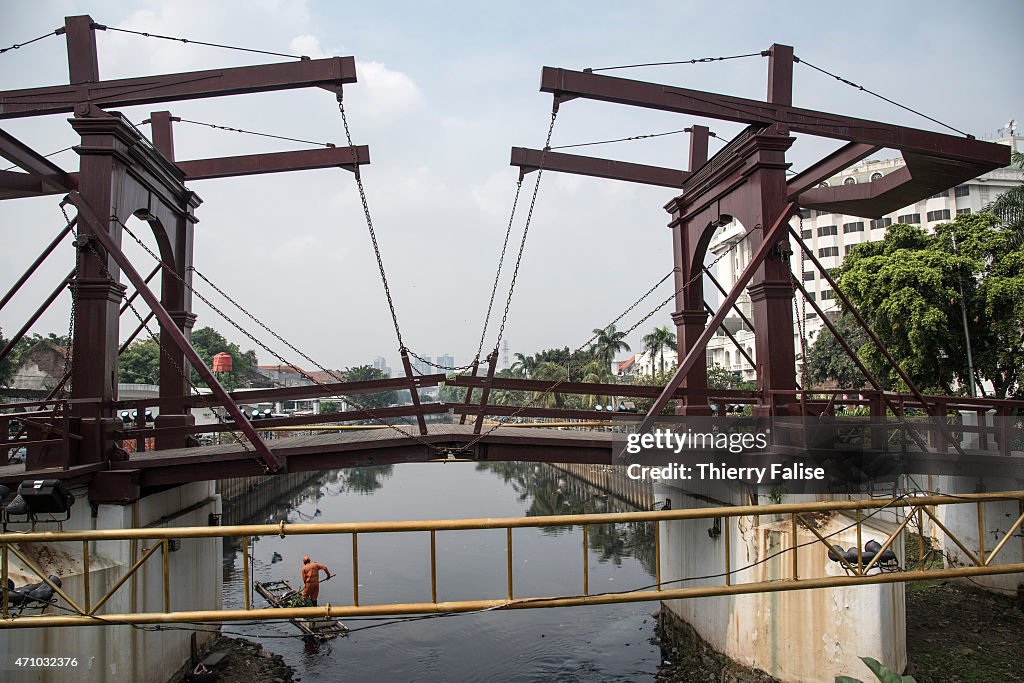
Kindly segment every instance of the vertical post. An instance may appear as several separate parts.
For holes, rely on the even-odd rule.
[[[862,510],[858,508],[856,511],[856,528],[857,550],[857,568],[858,574],[862,573],[863,564],[862,555],[863,551],[862,542]]]
[[[583,549],[583,594],[588,597],[589,594],[589,559],[588,536],[588,525],[582,525]]]
[[[507,594],[508,600],[513,600],[513,571],[512,548],[512,528],[507,526]]]
[[[464,405],[468,406],[471,404],[472,396],[474,388],[471,386],[467,388]],[[479,364],[479,359],[474,359],[472,366],[471,377],[476,377],[478,372]],[[468,416],[468,413],[463,413],[460,417],[460,424],[465,424]]]
[[[2,589],[2,615],[5,620],[8,616],[9,599],[8,580],[9,569],[8,550],[8,544],[3,542],[0,546],[0,589]]]
[[[409,383],[409,389],[412,402],[416,412],[416,416],[420,435],[427,435],[427,429],[418,394],[418,389],[407,350],[403,347],[400,351],[401,358],[407,379]]]
[[[89,540],[83,541],[83,577],[84,599],[85,609],[87,613],[91,612],[91,598],[90,575],[90,563]],[[4,577],[4,585],[6,585],[6,577]]]
[[[92,26],[94,22],[90,15],[65,17],[65,30],[69,71],[69,81],[71,85],[99,81],[99,74],[95,31]]]
[[[152,139],[154,147],[165,157],[170,161],[175,162],[173,134],[173,127],[172,122],[180,119],[171,116],[169,111],[160,111],[150,113],[149,123],[151,127]]]
[[[169,614],[170,610],[170,588],[169,565],[169,540],[165,537],[161,542],[162,558],[163,594],[164,608],[164,612]]]
[[[729,517],[723,517],[723,523],[725,550],[725,582],[726,586],[732,586],[731,569],[731,556],[730,552],[731,538],[730,532]]]
[[[768,78],[767,101],[771,103],[787,106],[792,106],[792,94],[794,53],[792,45],[773,44],[769,50],[769,63]]]
[[[792,577],[794,581],[798,580],[798,546],[799,548],[796,515],[794,512],[791,516],[792,553]]]
[[[433,603],[437,604],[437,583],[436,560],[436,530],[431,529],[430,532],[430,544],[431,566],[431,599]]]
[[[474,425],[473,434],[480,434],[485,415],[484,411],[488,401],[497,361],[497,348],[487,357],[488,367],[485,382],[481,395],[480,410],[477,415]]]
[[[657,585],[656,590],[660,591],[662,590],[661,569],[661,552],[660,529],[660,520],[655,520],[655,575]]]
[[[984,504],[980,500],[977,504],[978,530],[978,545],[979,549],[978,553],[979,565],[985,565],[985,552],[984,535],[985,531],[984,518]]]
[[[250,583],[249,566],[249,536],[242,536],[243,548],[243,581],[244,603],[244,609],[247,610],[251,609],[250,594],[249,587]]]
[[[709,129],[705,126],[699,125],[695,125],[691,127],[689,140],[690,144],[689,151],[689,161],[688,170],[692,173],[707,162],[708,158]]]
[[[358,567],[358,536],[357,532],[352,532],[352,547],[353,601],[353,606],[359,606],[359,590]]]
[[[919,539],[919,556],[918,571],[922,571],[925,566],[925,552],[924,519],[923,507],[918,507],[917,511],[918,517]]]

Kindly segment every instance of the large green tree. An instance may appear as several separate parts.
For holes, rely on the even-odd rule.
[[[959,216],[954,222],[936,226],[933,235],[916,226],[893,225],[883,241],[863,243],[851,252],[837,272],[841,286],[916,384],[951,392],[968,388],[967,340],[969,336],[977,378],[991,382],[997,397],[1024,397],[1022,382],[1024,374],[1024,244],[991,213]],[[897,377],[884,363],[879,351],[872,345],[863,345],[860,350],[868,364],[894,386],[901,386]],[[962,317],[967,316],[966,335]]]
[[[380,408],[399,403],[408,403],[412,401],[408,391],[385,391],[381,392],[353,395],[352,399],[360,406],[368,408]],[[361,365],[349,368],[344,371],[345,381],[351,382],[387,379],[387,374],[371,365]]]
[[[1005,228],[1009,230],[1016,245],[1024,244],[1024,185],[1017,185],[1001,194],[984,209],[997,216]],[[1012,163],[1024,169],[1024,153],[1017,152],[1012,155]]]
[[[869,382],[832,333],[827,328],[822,328],[809,348],[807,354],[806,375],[811,386],[832,382],[840,388],[859,388],[867,386]],[[866,333],[848,312],[835,321],[836,327],[846,342],[859,356],[866,355],[866,350],[860,351],[871,342]],[[887,375],[881,378],[883,382],[887,379]]]
[[[253,350],[243,351],[237,344],[230,342],[217,331],[209,327],[203,327],[192,332],[192,343],[198,353],[208,367],[212,368],[212,357],[218,353],[226,351],[232,358],[232,370],[228,373],[218,373],[218,380],[226,389],[231,390],[249,385],[257,364],[257,357]],[[158,342],[151,338],[134,342],[124,351],[119,360],[119,373],[120,381],[126,383],[159,384],[160,351]],[[191,380],[194,386],[204,385],[197,372],[191,370]]]
[[[594,357],[602,359],[610,368],[616,354],[621,351],[631,351],[630,346],[625,341],[626,333],[622,331],[618,331],[615,324],[611,324],[604,328],[595,328],[592,332],[596,337],[592,349]]]

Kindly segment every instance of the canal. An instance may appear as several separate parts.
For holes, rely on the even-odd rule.
[[[475,613],[401,621],[380,618],[344,620],[351,634],[312,648],[296,637],[299,631],[287,623],[224,625],[225,634],[253,639],[285,660],[303,680],[446,681],[531,681],[654,680],[660,661],[660,648],[653,643],[656,602],[599,606]],[[243,518],[234,518],[231,506],[225,506],[224,523],[273,522],[369,521],[528,516],[636,510],[631,505],[550,466],[520,463],[429,463],[331,471]],[[426,532],[359,536],[359,604],[430,601],[429,537]],[[437,532],[438,600],[501,599],[506,593],[505,530]],[[515,597],[580,594],[582,590],[582,531],[578,528],[515,529],[513,538]],[[252,546],[254,577],[259,580],[285,579],[298,587],[302,555],[309,555],[338,576],[321,584],[319,604],[352,604],[350,536],[263,538]],[[590,525],[588,530],[591,594],[650,586],[654,581],[654,538],[651,524]],[[224,552],[224,608],[242,608],[244,584],[241,548],[226,541]],[[258,594],[252,604],[264,607]]]

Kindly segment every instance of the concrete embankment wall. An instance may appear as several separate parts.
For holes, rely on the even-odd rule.
[[[858,657],[872,656],[898,672],[907,666],[903,584],[877,585],[664,601],[663,606],[685,622],[710,648],[748,669],[760,670],[781,681],[815,683],[832,680],[839,674],[870,681],[874,677]],[[672,587],[724,586],[726,519],[669,521],[661,526],[662,582]],[[731,518],[728,522],[732,584],[792,579],[792,529],[789,517],[771,516]],[[742,491],[710,483],[686,482],[685,490],[680,483],[664,482],[654,486],[658,499],[669,498],[673,509],[714,507],[769,502],[766,491]],[[827,558],[827,551],[808,530],[798,526],[798,572],[801,577],[818,577],[845,574],[841,566]],[[846,547],[857,546],[853,519],[841,514],[808,515],[823,536],[836,533],[829,541]],[[864,522],[863,542],[873,539],[883,542],[898,520],[888,512]],[[784,503],[809,502],[826,496],[786,495]],[[903,556],[902,543],[892,547],[899,557]]]
[[[285,514],[290,504],[290,495],[321,477],[322,472],[299,472],[280,475],[256,476],[224,479],[216,481],[216,489],[223,501],[224,515],[223,524],[236,524],[251,521],[271,514],[278,508]]]
[[[28,671],[3,671],[0,678],[15,681],[60,682],[95,681],[128,682],[169,680],[189,660],[191,632],[178,630],[156,632],[126,625],[0,630],[0,653],[6,666],[20,656],[77,657],[79,666]],[[77,498],[69,521],[64,523],[65,530],[185,526],[206,526],[222,510],[212,482],[199,482],[152,494],[128,505],[98,505],[94,516],[85,489],[73,491]],[[172,611],[218,609],[221,604],[220,539],[183,539],[178,550],[168,553],[170,604]],[[158,549],[101,608],[96,615],[164,611],[162,555]],[[89,541],[89,583],[91,604],[95,604],[154,543],[153,541]],[[83,542],[17,545],[18,550],[29,557],[46,574],[60,575],[65,592],[81,606],[85,606]],[[41,580],[11,554],[10,573],[17,586]],[[48,607],[46,614],[69,615],[65,601],[57,600],[62,608]],[[200,647],[213,638],[213,634],[198,633]],[[10,525],[9,531],[29,530],[27,523]],[[49,527],[38,525],[38,531]]]
[[[571,476],[618,498],[641,510],[650,510],[655,502],[654,489],[650,481],[633,479],[627,476],[625,466],[619,466],[569,463],[567,464],[553,464],[552,467],[571,475]]]

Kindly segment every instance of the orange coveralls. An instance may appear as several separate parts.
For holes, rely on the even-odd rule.
[[[301,574],[304,584],[302,595],[305,598],[316,604],[319,591],[319,573],[322,569],[329,577],[330,573],[327,567],[317,562],[310,562],[302,566]]]

